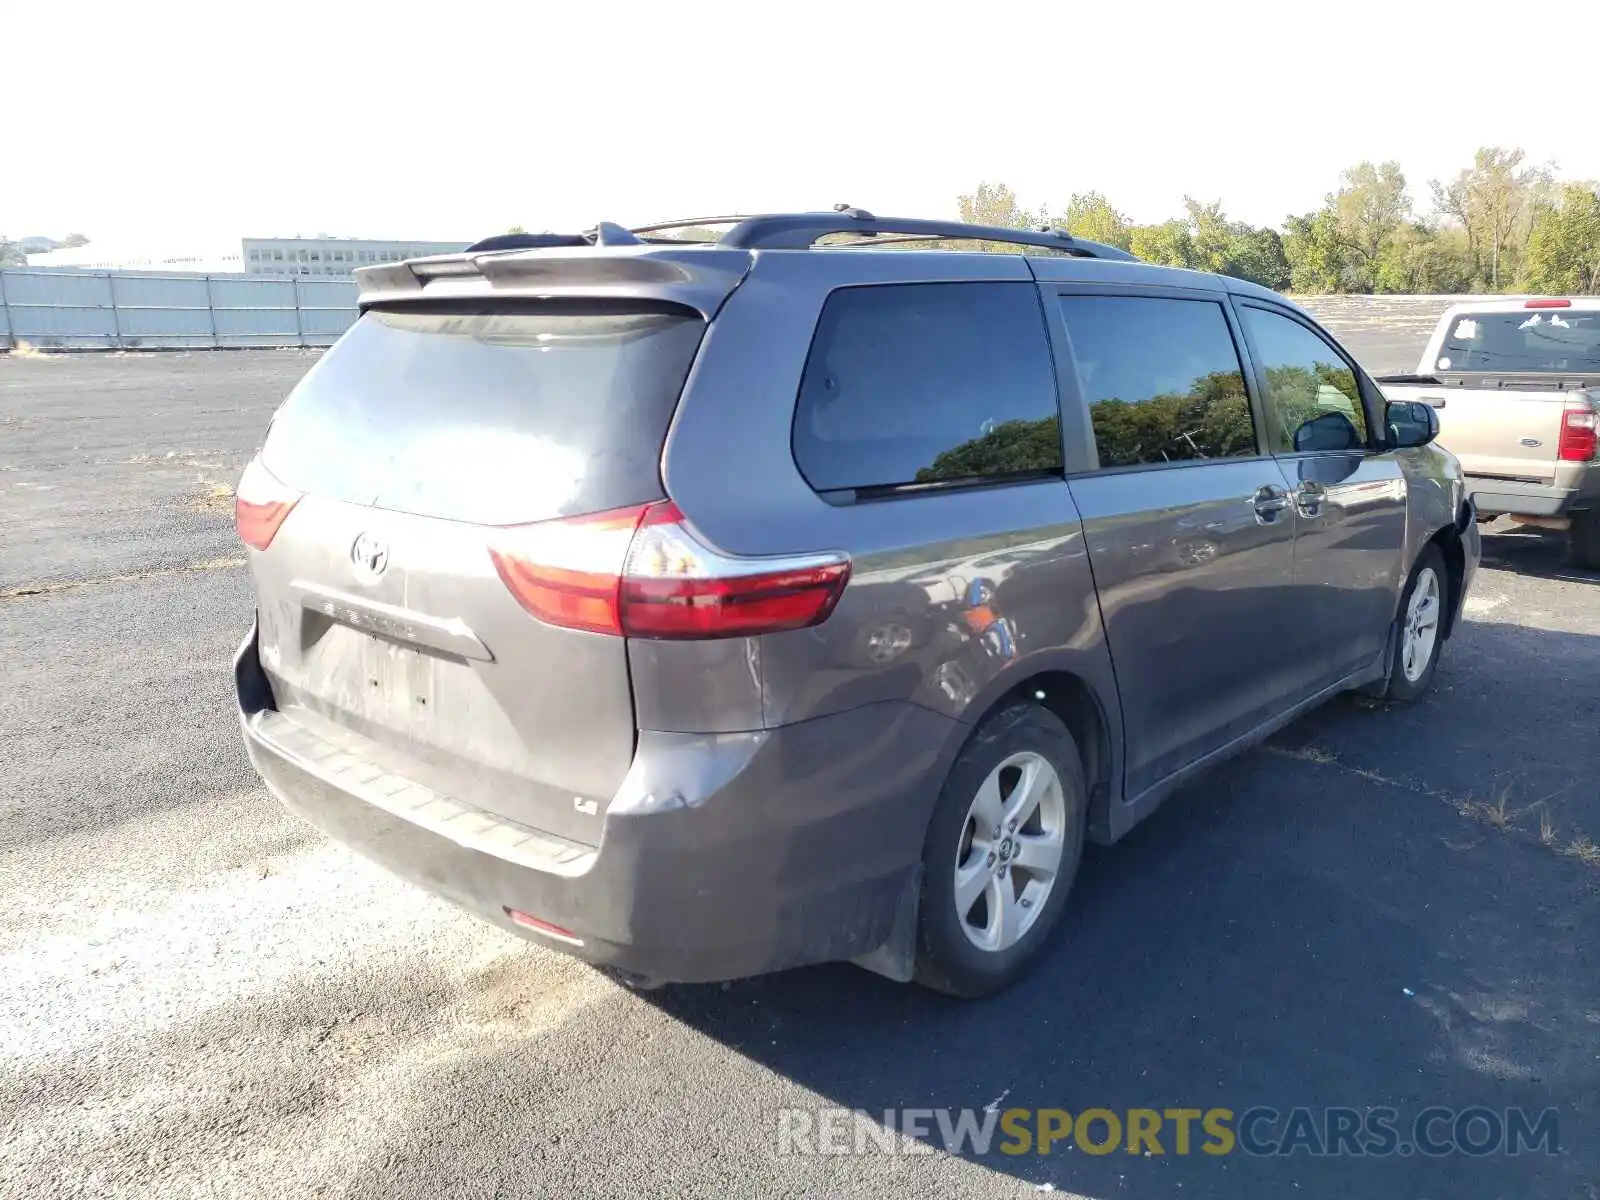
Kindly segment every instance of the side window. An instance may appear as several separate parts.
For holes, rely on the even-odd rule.
[[[1326,340],[1298,321],[1266,310],[1242,305],[1241,312],[1265,377],[1265,403],[1270,443],[1275,453],[1357,450],[1367,445],[1367,422],[1355,373],[1344,359]]]
[[[1069,294],[1060,298],[1080,381],[1087,401],[1102,468],[1256,455],[1259,450],[1240,360],[1222,306],[1215,301]]]
[[[802,474],[816,491],[983,479],[1063,470],[1055,373],[1036,288],[1025,283],[957,283],[851,287],[833,291],[823,309],[802,378],[793,428],[793,451]]]

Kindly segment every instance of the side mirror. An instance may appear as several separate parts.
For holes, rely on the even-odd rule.
[[[1389,446],[1394,449],[1416,447],[1428,444],[1438,438],[1439,428],[1437,413],[1433,407],[1417,401],[1399,401],[1386,403],[1386,422]]]

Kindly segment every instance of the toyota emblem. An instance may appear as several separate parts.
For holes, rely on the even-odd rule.
[[[387,568],[389,556],[389,547],[385,542],[371,533],[363,532],[355,539],[350,552],[351,561],[360,575],[372,579],[380,577]]]

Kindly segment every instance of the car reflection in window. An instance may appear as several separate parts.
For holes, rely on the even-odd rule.
[[[1197,376],[1185,391],[1172,391],[1131,402],[1115,397],[1099,400],[1090,407],[1101,466],[1108,467],[1167,461],[1190,461],[1255,454],[1255,434],[1241,374],[1236,371],[1219,371]]]
[[[984,422],[979,436],[939,454],[930,466],[918,470],[915,482],[920,483],[937,483],[969,478],[979,478],[1061,471],[1062,462],[1060,424],[1058,416],[1034,420],[1012,420],[997,424],[990,420]]]

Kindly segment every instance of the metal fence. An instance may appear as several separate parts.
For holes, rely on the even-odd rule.
[[[336,340],[355,319],[357,289],[353,280],[190,273],[23,268],[0,269],[0,349],[10,349],[20,342],[42,349],[164,349],[326,346]]]

